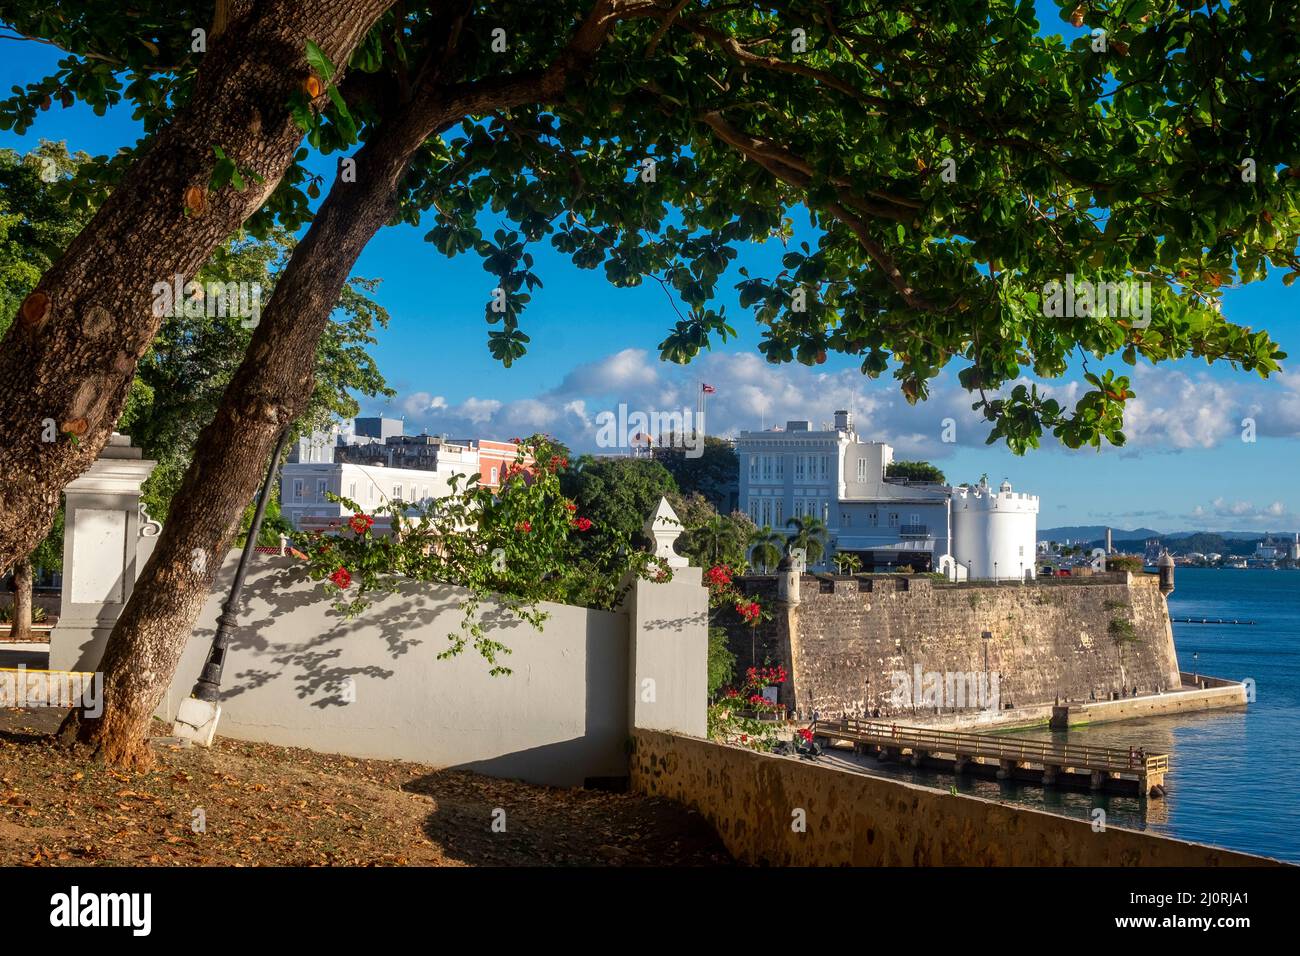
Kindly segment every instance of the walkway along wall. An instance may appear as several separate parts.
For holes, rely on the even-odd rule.
[[[224,668],[220,736],[357,756],[409,760],[562,786],[581,785],[590,778],[627,776],[630,727],[654,727],[703,736],[706,730],[707,596],[699,569],[678,565],[670,582],[636,581],[618,612],[551,604],[542,606],[550,616],[540,632],[491,602],[479,609],[489,636],[513,650],[501,661],[514,672],[496,678],[472,647],[451,660],[436,659],[460,626],[466,591],[452,586],[411,583],[349,621],[334,612],[319,583],[309,582],[295,558],[257,555],[246,582],[244,604]],[[158,716],[170,722],[201,670],[239,555],[231,552],[217,578]],[[51,669],[95,670],[119,606],[98,604],[92,624],[54,629],[50,655]],[[120,534],[98,548],[91,539],[68,540],[64,599],[96,560],[122,567]],[[136,500],[127,494],[119,505],[135,516]],[[96,525],[79,520],[68,533]]]
[[[935,709],[918,702],[919,688],[914,688],[907,706],[896,705],[894,676],[934,673],[997,674],[1000,707],[1022,708],[1065,700],[1109,699],[1112,694],[1137,687],[1142,694],[1178,689],[1180,682],[1169,614],[1155,575],[1112,574],[1020,584],[946,584],[927,577],[894,575],[828,578],[790,573],[783,581],[778,575],[744,578],[741,585],[773,611],[772,619],[755,629],[740,625],[729,629],[729,641],[740,671],[751,664],[782,663],[791,671],[791,680],[782,690],[782,700],[799,715],[934,717]]]
[[[1277,864],[1269,859],[1112,826],[1096,832],[1090,822],[886,779],[843,771],[794,758],[776,756],[667,733],[636,730],[631,783],[636,792],[675,800],[699,811],[714,826],[729,851],[740,860],[759,865],[835,866],[1224,866]]]

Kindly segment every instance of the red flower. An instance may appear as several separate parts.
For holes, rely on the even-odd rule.
[[[735,610],[746,622],[753,623],[757,621],[761,612],[759,605],[755,602],[743,603],[738,602],[735,606]]]
[[[349,525],[353,532],[359,535],[365,534],[374,524],[374,519],[364,514],[355,514],[349,520]]]
[[[329,576],[329,580],[341,589],[345,589],[349,587],[352,579],[350,574],[345,568],[341,567]]]
[[[531,532],[532,526],[530,522],[525,520],[517,523],[516,528],[517,531],[525,533]]]
[[[706,579],[710,585],[719,586],[724,586],[730,584],[732,580],[729,567],[725,566],[713,566],[706,573]]]
[[[798,731],[799,736],[807,743],[811,743],[813,739],[813,732],[808,728],[800,728]]]
[[[558,455],[552,455],[549,463],[549,467],[552,472],[556,471],[561,468],[567,468],[568,464],[568,460],[566,457]]]
[[[571,525],[579,531],[584,532],[589,530],[593,526],[593,522],[589,518],[583,517],[578,517],[571,522]]]
[[[566,502],[565,505],[566,509],[570,512],[575,512],[577,507],[575,503],[570,502]]]

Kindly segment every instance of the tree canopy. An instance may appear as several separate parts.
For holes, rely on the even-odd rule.
[[[680,316],[659,346],[664,359],[686,361],[735,332],[716,296],[748,242],[786,243],[781,273],[739,276],[740,300],[763,328],[762,353],[772,362],[818,363],[831,351],[857,356],[865,375],[893,374],[909,402],[927,398],[933,378],[952,364],[992,424],[990,437],[1023,452],[1050,430],[1067,445],[1122,443],[1123,407],[1133,393],[1127,376],[1086,364],[1199,357],[1268,375],[1284,356],[1267,333],[1235,324],[1218,311],[1223,287],[1258,280],[1272,270],[1298,274],[1300,143],[1292,11],[1261,0],[1207,5],[1172,0],[1082,5],[1079,14],[1092,33],[1069,41],[1047,33],[1028,0],[921,1],[904,9],[863,0],[784,0],[762,7],[646,0],[560,0],[409,5],[388,10],[350,56],[347,73],[319,112],[293,104],[309,140],[249,226],[255,232],[304,223],[319,182],[305,166],[311,151],[337,152],[372,137],[395,98],[426,95],[451,108],[445,134],[426,139],[404,181],[397,218],[414,224],[433,213],[427,239],[446,255],[475,254],[506,301],[487,298],[488,348],[507,365],[528,348],[521,317],[540,282],[531,248],[542,241],[622,287],[655,280],[671,293]],[[193,31],[209,7],[91,4],[75,14],[34,2],[16,2],[5,15],[17,30],[71,51],[55,71],[0,102],[0,124],[22,131],[42,108],[79,97],[99,110],[129,102],[150,137],[197,89]],[[1129,281],[1150,284],[1149,324],[1106,303],[1058,316],[1045,303],[1049,284]],[[1071,409],[1018,380],[1061,378],[1073,358],[1085,362],[1088,387]],[[102,189],[125,169],[129,154],[101,159],[68,187],[76,193]],[[580,82],[531,99],[516,90],[577,59]],[[214,155],[213,183],[235,189],[240,171]]]
[[[649,459],[625,458],[597,458],[584,455],[573,462],[570,469],[561,473],[561,486],[565,494],[578,506],[578,511],[592,520],[598,533],[591,536],[595,540],[602,529],[619,534],[623,538],[645,544],[648,540],[641,530],[663,496],[677,493],[677,487],[668,471],[659,463]]]
[[[666,446],[654,449],[654,458],[670,472],[682,494],[698,493],[708,499],[719,512],[724,513],[734,509],[738,503],[739,461],[731,442],[706,434],[699,457],[691,457],[686,448]]]
[[[912,481],[934,482],[942,483],[946,480],[943,471],[933,464],[923,461],[917,461],[898,460],[890,463],[886,468],[886,478],[900,478]]]

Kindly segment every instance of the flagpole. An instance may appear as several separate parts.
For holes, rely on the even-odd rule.
[[[704,388],[704,384],[701,380],[700,384],[697,403],[697,419],[694,426],[695,435],[699,435],[704,423],[705,407],[707,393]]]

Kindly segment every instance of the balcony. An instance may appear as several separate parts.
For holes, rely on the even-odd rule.
[[[928,526],[923,524],[903,524],[898,529],[898,533],[901,538],[927,538],[930,536]]]

